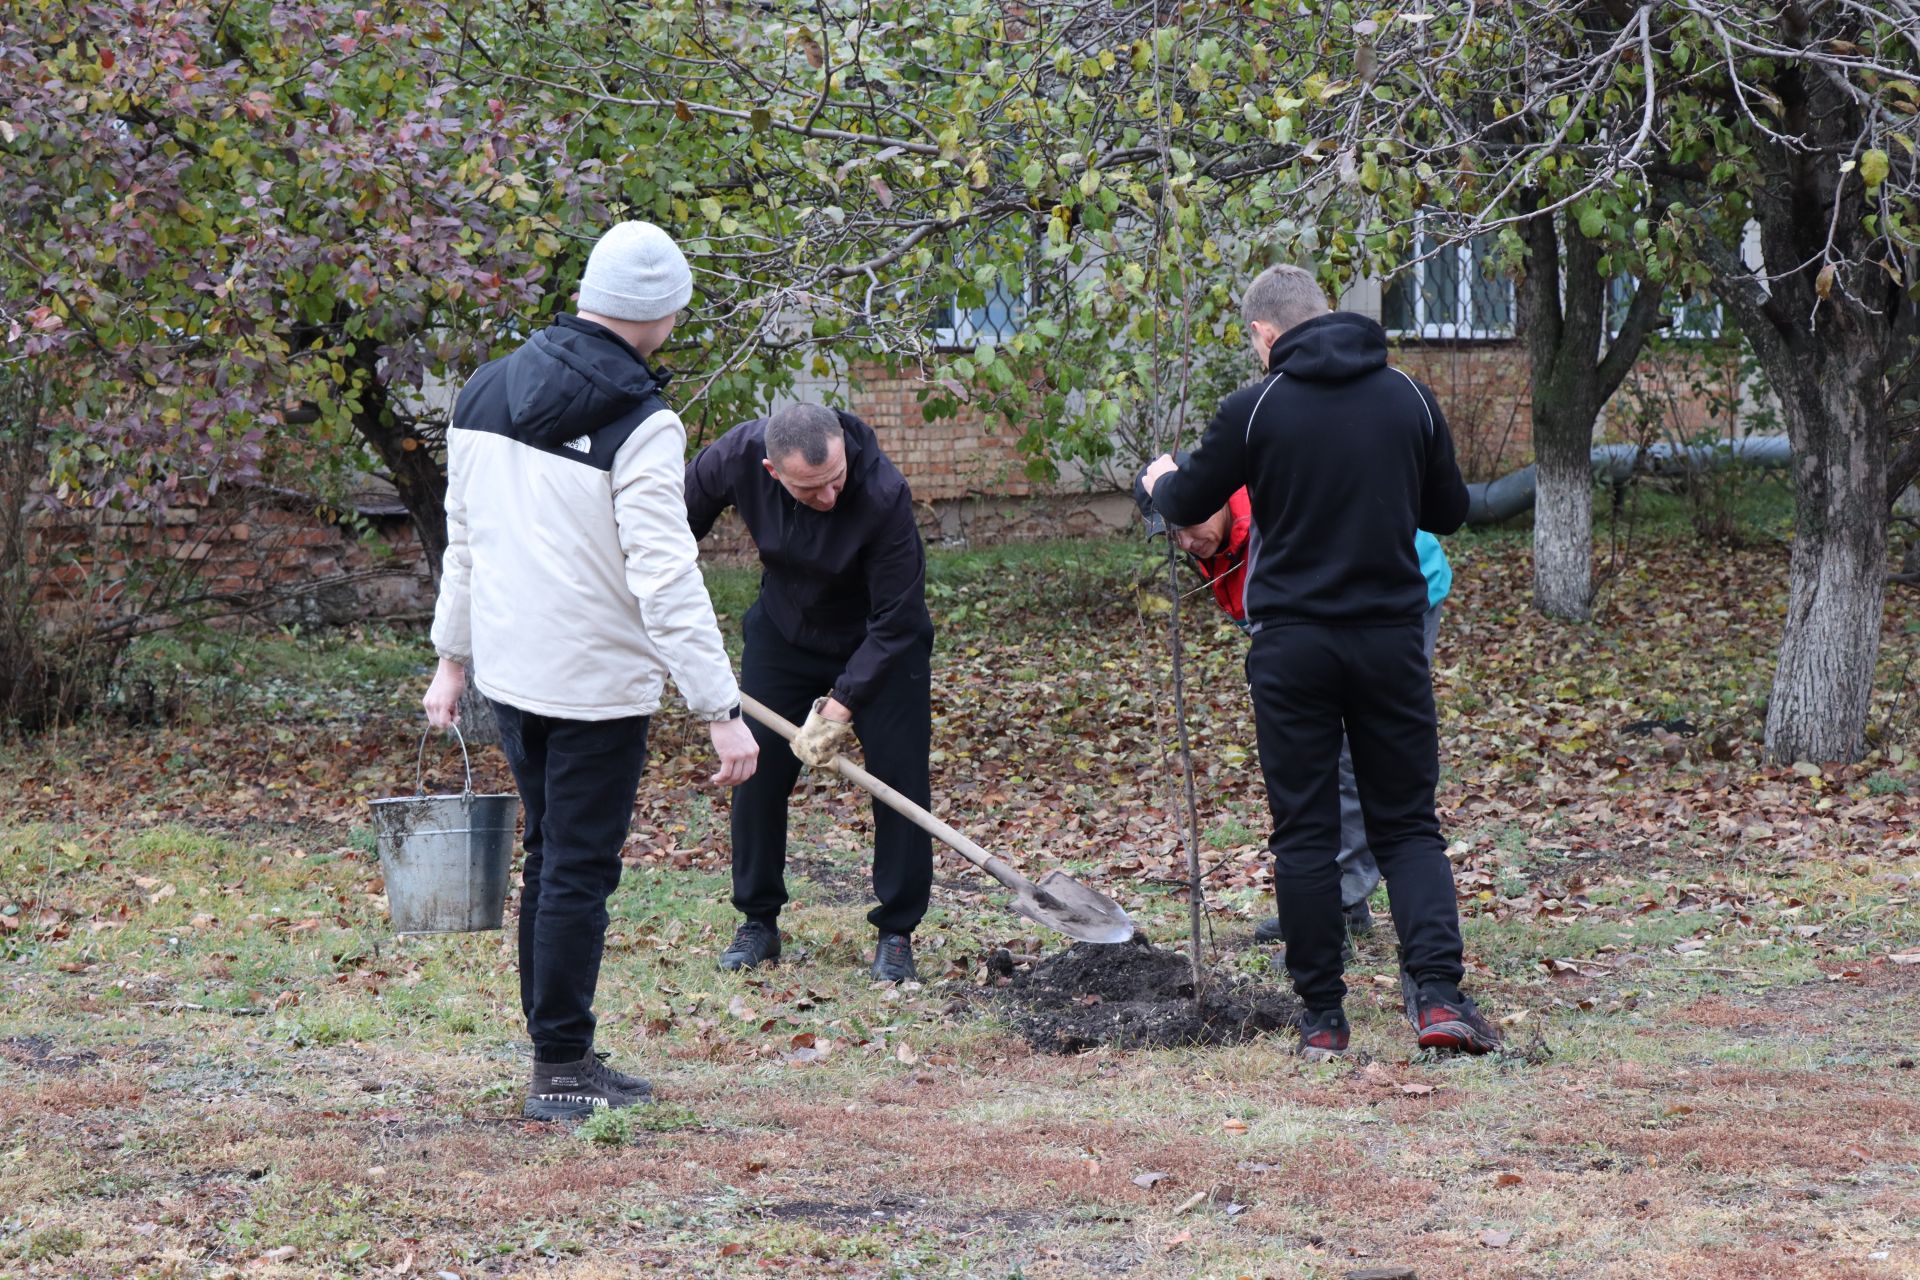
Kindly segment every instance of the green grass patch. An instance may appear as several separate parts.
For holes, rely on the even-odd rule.
[[[663,1133],[698,1128],[702,1122],[692,1108],[663,1103],[649,1103],[635,1106],[603,1109],[593,1113],[574,1130],[575,1136],[583,1141],[610,1146],[630,1145],[643,1134]]]
[[[80,1251],[86,1245],[86,1236],[81,1230],[72,1227],[56,1226],[33,1231],[25,1236],[17,1247],[16,1257],[29,1264],[48,1262],[67,1257]]]
[[[1912,787],[1908,778],[1890,771],[1883,770],[1868,776],[1865,784],[1868,794],[1877,796],[1892,795],[1906,795]]]

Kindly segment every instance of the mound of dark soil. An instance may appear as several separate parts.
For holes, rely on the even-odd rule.
[[[1138,934],[1133,941],[1117,944],[1078,943],[1015,978],[1003,993],[1014,1006],[1013,1020],[1025,1038],[1041,1052],[1072,1053],[1103,1045],[1130,1048],[1234,1043],[1291,1026],[1299,1005],[1291,997],[1272,988],[1215,973],[1207,981],[1204,1000],[1196,1005],[1190,961],[1181,954],[1156,948]]]

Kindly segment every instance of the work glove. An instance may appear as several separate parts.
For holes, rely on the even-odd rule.
[[[818,768],[830,767],[842,741],[849,733],[851,724],[826,718],[823,713],[827,698],[816,699],[806,720],[791,742],[791,749],[794,755],[807,765]]]

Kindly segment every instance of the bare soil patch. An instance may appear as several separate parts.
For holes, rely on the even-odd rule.
[[[1280,990],[1215,972],[1209,975],[1202,998],[1196,1002],[1192,970],[1187,956],[1153,946],[1140,934],[1131,941],[1117,944],[1080,943],[1038,964],[1031,972],[1016,976],[1004,995],[1015,1006],[1014,1022],[1028,1042],[1041,1052],[1067,1054],[1102,1046],[1130,1048],[1231,1044],[1290,1027],[1300,1006]]]
[[[56,1074],[70,1074],[100,1059],[98,1054],[87,1050],[81,1050],[66,1054],[58,1052],[54,1041],[42,1035],[21,1035],[0,1039],[0,1058],[32,1070]]]

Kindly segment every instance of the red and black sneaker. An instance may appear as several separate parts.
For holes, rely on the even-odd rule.
[[[1350,1026],[1342,1010],[1337,1008],[1318,1012],[1304,1011],[1296,1018],[1295,1027],[1299,1037],[1298,1054],[1311,1061],[1325,1061],[1347,1053],[1350,1041]]]
[[[1403,999],[1407,1016],[1418,1036],[1418,1043],[1421,1048],[1477,1054],[1488,1053],[1499,1046],[1502,1038],[1499,1031],[1455,985],[1441,981],[1418,986],[1409,974],[1402,973]]]

